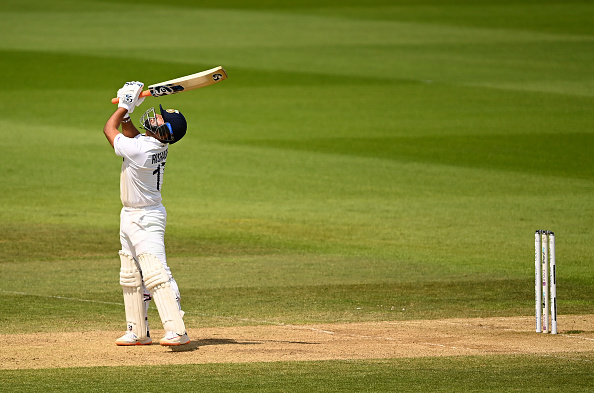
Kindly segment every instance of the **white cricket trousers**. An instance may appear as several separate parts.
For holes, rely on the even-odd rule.
[[[167,264],[165,251],[164,238],[167,217],[166,208],[161,204],[159,205],[140,208],[123,207],[121,211],[120,220],[120,239],[123,252],[133,257],[136,262],[139,269],[141,268],[138,263],[137,256],[145,253],[149,253],[157,257],[167,272],[171,286],[179,303],[180,295],[178,286]]]

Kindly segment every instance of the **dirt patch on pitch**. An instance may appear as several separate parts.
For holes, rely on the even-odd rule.
[[[113,342],[122,332],[51,333],[0,335],[0,369],[23,369],[42,368],[220,363],[327,360],[334,359],[370,359],[470,355],[509,354],[541,354],[565,356],[581,352],[594,357],[594,315],[559,316],[559,335],[548,335],[534,333],[534,317],[460,319],[305,325],[279,325],[190,329],[191,344],[171,349],[155,344],[149,346],[117,347]],[[153,331],[153,337],[160,337],[163,331]]]

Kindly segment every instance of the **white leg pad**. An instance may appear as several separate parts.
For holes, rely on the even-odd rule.
[[[131,256],[120,251],[121,268],[120,273],[120,285],[122,286],[128,330],[134,332],[139,339],[145,339],[148,335],[148,327],[145,309],[145,302],[142,285],[142,278],[134,260]]]
[[[151,294],[156,305],[165,331],[173,331],[181,336],[186,333],[185,325],[183,321],[181,311],[174,292],[171,286],[169,275],[157,257],[149,253],[145,253],[138,256],[139,263],[143,273],[144,283],[147,289]]]

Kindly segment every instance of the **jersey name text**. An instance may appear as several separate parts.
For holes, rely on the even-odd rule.
[[[158,163],[167,159],[168,149],[165,150],[165,151],[155,154],[152,155],[152,164]]]

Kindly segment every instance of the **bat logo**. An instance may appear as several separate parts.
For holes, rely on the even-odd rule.
[[[223,77],[223,75],[219,73],[216,73],[212,75],[213,80],[216,82],[222,79]]]
[[[184,87],[177,85],[167,84],[169,85],[165,85],[149,87],[150,92],[152,96],[156,97],[166,95],[168,95],[180,92],[184,90]]]

